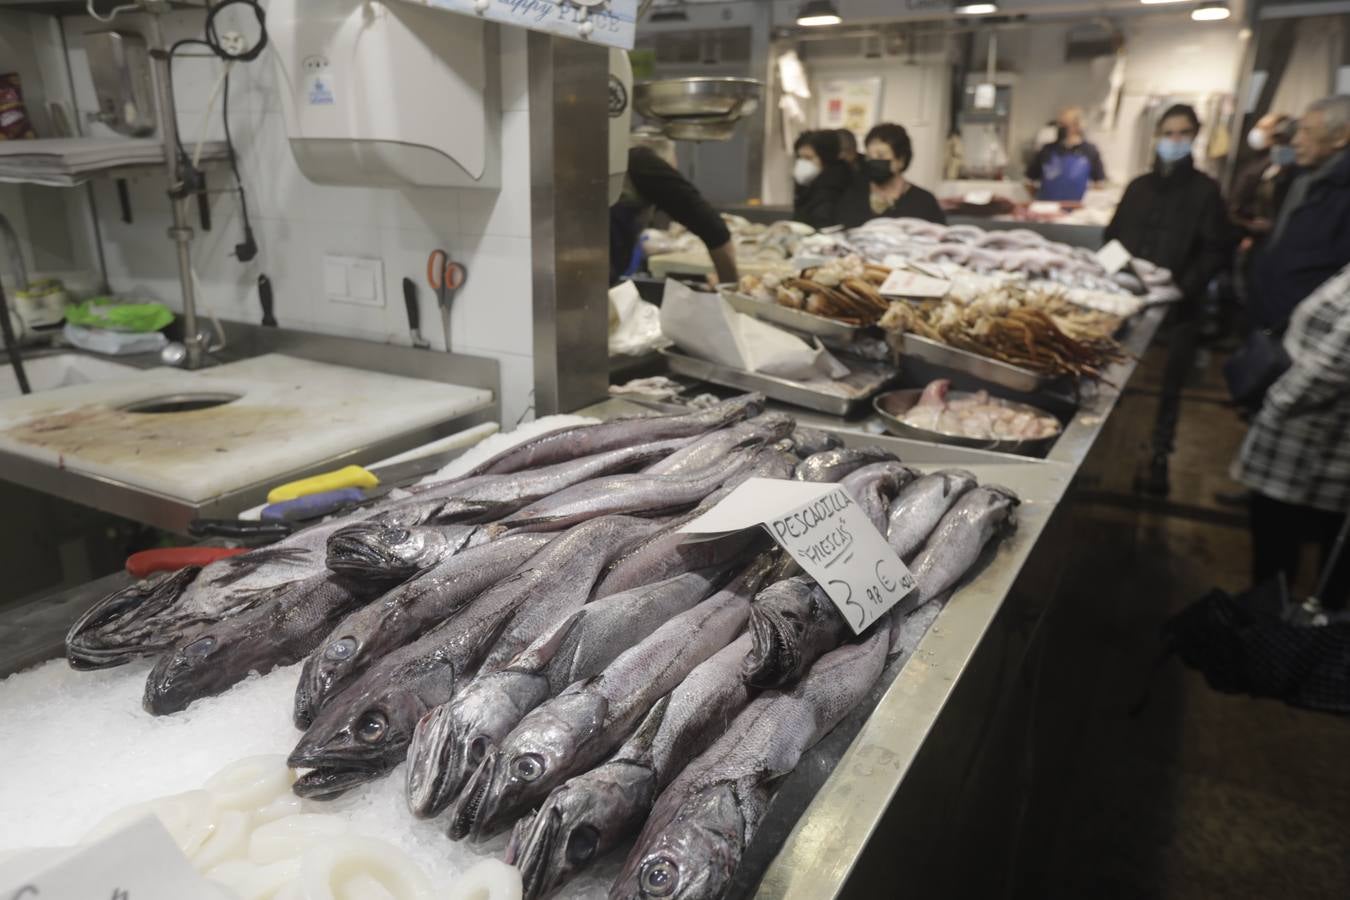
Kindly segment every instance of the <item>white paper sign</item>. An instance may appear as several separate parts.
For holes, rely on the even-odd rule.
[[[747,479],[708,512],[681,528],[683,534],[720,534],[763,525],[775,539],[829,595],[856,634],[860,634],[914,589],[915,579],[849,493],[839,485],[756,478]]]
[[[878,291],[884,296],[919,298],[940,298],[946,296],[952,287],[949,280],[937,278],[906,269],[893,269]]]
[[[1130,263],[1132,256],[1119,241],[1113,239],[1096,252],[1096,259],[1109,275],[1114,275]]]
[[[223,900],[229,894],[199,875],[156,817],[149,815],[125,828],[91,845],[74,848],[56,858],[45,857],[37,870],[23,875],[16,882],[0,882],[0,897],[4,900],[44,900],[48,898],[71,900]]]
[[[579,3],[572,0],[413,0],[455,12],[570,38],[631,50],[634,45],[638,0],[589,0]]]

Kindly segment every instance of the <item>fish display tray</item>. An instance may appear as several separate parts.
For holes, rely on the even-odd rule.
[[[828,340],[840,342],[853,342],[861,328],[821,316],[766,301],[758,300],[750,296],[723,286],[720,290],[723,296],[735,310],[758,319]]]
[[[761,392],[771,399],[832,415],[847,416],[863,409],[871,398],[898,377],[898,373],[892,366],[855,359],[842,360],[851,370],[851,374],[834,382],[834,386],[841,386],[848,392],[826,390],[810,384],[734,368],[683,354],[668,348],[660,351],[673,373],[743,390]]]
[[[908,424],[901,418],[920,400],[923,390],[911,388],[886,392],[873,397],[873,407],[889,432],[899,437],[1005,453],[1038,455],[1049,448],[1063,432],[1062,423],[1055,434],[1046,437],[1018,439],[982,439],[930,430]],[[1051,416],[1048,412],[1027,404],[1000,399],[998,402],[1012,409],[1040,416]],[[967,392],[952,391],[952,398],[970,396]]]
[[[1055,380],[1051,377],[995,359],[952,347],[945,344],[905,332],[897,343],[892,340],[892,346],[902,354],[916,357],[936,365],[963,372],[988,383],[1024,393],[1034,393],[1042,390]]]

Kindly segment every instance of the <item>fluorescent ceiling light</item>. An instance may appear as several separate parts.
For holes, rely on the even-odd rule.
[[[1228,19],[1231,13],[1226,3],[1204,3],[1192,11],[1191,16],[1193,21],[1220,21]]]
[[[997,3],[992,0],[971,0],[967,2],[963,0],[958,0],[953,8],[953,12],[958,15],[979,16],[994,14],[998,12]]]
[[[801,6],[796,21],[797,26],[810,27],[826,26],[840,24],[842,19],[832,0],[810,0]]]
[[[1141,0],[1141,3],[1145,5],[1161,5],[1188,2],[1188,0]]]

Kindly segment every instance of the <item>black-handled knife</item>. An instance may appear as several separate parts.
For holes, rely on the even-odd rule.
[[[415,348],[426,349],[430,347],[429,342],[420,333],[420,313],[416,283],[411,279],[406,277],[401,280],[410,332],[410,340]]]
[[[268,327],[277,327],[278,323],[274,316],[274,301],[271,283],[267,275],[261,273],[258,277],[258,292],[263,315],[262,320],[262,325]]]

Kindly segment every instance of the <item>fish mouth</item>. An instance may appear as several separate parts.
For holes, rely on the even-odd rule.
[[[408,754],[406,793],[409,809],[415,817],[427,819],[436,817],[454,801],[465,779],[460,777],[457,784],[451,784],[452,768],[450,756],[455,755],[452,730],[453,718],[448,705],[442,705],[432,710],[417,723]]]
[[[134,640],[120,639],[116,636],[118,626],[145,627],[148,617],[160,613],[182,595],[202,569],[192,565],[150,583],[138,582],[116,591],[97,603],[78,618],[68,631],[65,639],[66,655],[69,665],[76,670],[91,670],[121,665],[139,656],[151,655],[168,648],[179,636],[176,632],[163,634],[160,640],[150,641],[145,634],[134,634]]]
[[[292,786],[293,792],[302,799],[329,800],[335,799],[350,790],[373,780],[383,774],[383,769],[360,765],[324,765],[313,768],[299,776]]]
[[[519,847],[508,847],[508,862],[518,869],[522,878],[522,900],[538,900],[559,883],[559,879],[554,876],[555,867],[551,865],[556,854],[562,829],[562,815],[558,809],[546,807],[535,814],[524,817],[518,822],[512,832],[511,843]]]
[[[499,755],[496,749],[487,752],[456,801],[448,827],[447,834],[453,840],[461,840],[472,835],[475,840],[479,837],[483,809],[488,798],[488,793],[493,783]]]
[[[358,642],[355,652],[339,663],[328,659],[323,655],[332,641],[328,641],[315,650],[306,660],[297,684],[293,710],[293,721],[299,730],[307,730],[328,702],[350,679],[354,670],[353,662],[360,657],[362,648]]]
[[[395,578],[413,573],[416,567],[400,556],[393,548],[409,540],[411,534],[408,529],[377,523],[359,522],[335,531],[328,539],[326,564],[329,569],[340,574],[368,576],[374,575]]]
[[[773,688],[783,685],[801,664],[801,630],[799,625],[777,610],[752,606],[749,627],[753,646],[743,662],[742,673],[745,683],[758,688]]]

